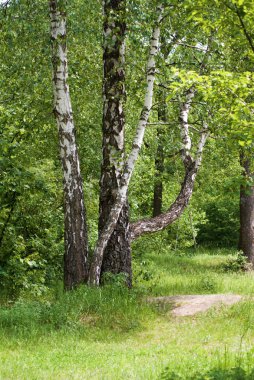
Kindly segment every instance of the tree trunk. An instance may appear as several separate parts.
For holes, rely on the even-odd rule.
[[[158,14],[157,24],[154,29],[150,43],[150,48],[147,69],[147,85],[143,108],[140,117],[130,154],[127,161],[125,162],[122,175],[120,181],[120,185],[117,192],[115,201],[111,209],[106,222],[99,236],[95,249],[89,273],[89,284],[94,285],[99,285],[102,264],[104,252],[110,238],[117,224],[121,212],[126,202],[128,188],[135,164],[139,154],[143,141],[145,130],[152,106],[155,75],[155,57],[158,51],[160,31],[160,24],[162,20],[163,7],[161,5],[158,9],[159,16]]]
[[[103,137],[103,142],[102,146],[103,156],[100,185],[99,235],[102,230],[106,222],[112,206],[114,204],[120,183],[123,168],[124,156],[124,139],[125,117],[123,108],[126,96],[125,87],[124,55],[125,51],[125,36],[126,24],[125,22],[126,0],[104,0],[104,33],[103,54],[104,72],[103,95],[103,121],[102,125]],[[123,273],[127,274],[127,283],[130,287],[132,274],[131,267],[131,255],[129,233],[129,211],[128,202],[126,201],[121,212],[116,226],[109,240],[104,253],[102,265],[102,274],[106,272],[110,272],[114,274]]]
[[[131,224],[130,228],[131,232],[131,239],[132,241],[144,234],[156,232],[162,230],[174,222],[182,213],[188,204],[192,195],[195,181],[202,159],[202,154],[208,134],[208,126],[205,124],[202,131],[201,131],[196,153],[195,160],[191,154],[192,142],[189,130],[189,123],[188,121],[192,100],[195,94],[195,90],[191,89],[187,93],[187,97],[186,102],[181,105],[180,116],[180,123],[182,144],[181,155],[185,170],[185,175],[179,194],[174,202],[166,212],[149,219],[141,220]]]
[[[153,208],[153,217],[159,216],[162,212],[163,187],[164,162],[164,138],[163,140],[164,135],[164,131],[158,125],[157,130],[157,147],[155,159],[155,174],[154,185]],[[164,90],[163,89],[159,91],[158,99],[159,103],[158,108],[158,121],[164,123],[168,122],[167,121],[166,102]]]
[[[239,247],[247,258],[250,263],[254,264],[254,186],[251,186],[246,183],[241,185],[240,190],[240,226]],[[240,154],[240,161],[243,171],[244,181],[247,182],[248,178],[253,180],[253,173],[250,168],[250,158],[245,155],[243,151]]]
[[[129,217],[128,219],[129,208],[126,201],[121,212],[116,226],[107,245],[103,258],[101,273],[105,273],[109,272],[114,274],[118,274],[123,273],[126,277],[126,283],[128,287],[132,287],[132,277],[131,254],[130,244],[129,223]]]
[[[193,192],[195,180],[198,170],[193,163],[187,171],[178,196],[176,200],[166,212],[159,215],[150,219],[141,220],[137,222],[131,224],[131,239],[132,241],[144,234],[149,233],[157,232],[162,230],[174,222],[182,213],[188,204]]]
[[[160,133],[158,130],[157,136],[158,140],[158,144],[155,161],[155,179],[154,183],[153,204],[153,217],[160,215],[162,212],[163,189],[162,175],[163,173],[163,151],[162,146],[160,143]]]
[[[202,161],[202,155],[206,140],[209,134],[208,131],[208,126],[205,122],[204,124],[199,132],[200,136],[197,145],[197,150],[194,158],[191,154],[192,146],[192,139],[189,130],[190,129],[189,122],[189,115],[193,99],[196,93],[194,86],[193,86],[186,91],[186,101],[180,105],[180,113],[179,117],[180,125],[180,131],[182,143],[181,155],[185,170],[185,176],[179,193],[176,199],[166,212],[145,220],[141,220],[131,224],[130,228],[131,232],[131,240],[134,240],[143,234],[156,232],[162,230],[174,222],[182,213],[188,204],[193,192],[195,179]],[[208,41],[207,47],[202,61],[200,63],[200,75],[202,75],[206,67],[205,63],[210,50],[209,46],[212,40],[212,34]],[[163,50],[165,49],[165,45],[163,45]]]
[[[52,51],[53,77],[54,103],[54,113],[58,127],[60,151],[64,180],[63,179],[64,193],[65,250],[64,261],[64,285],[66,290],[69,290],[81,283],[87,278],[88,270],[87,266],[88,246],[85,207],[84,208],[83,188],[78,153],[75,138],[75,133],[69,89],[67,81],[68,77],[67,50],[66,43],[66,1],[50,0],[50,7],[51,29]]]

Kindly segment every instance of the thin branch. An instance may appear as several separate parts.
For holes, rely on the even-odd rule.
[[[202,75],[204,73],[205,69],[205,63],[207,58],[208,58],[210,51],[210,46],[213,40],[213,37],[214,31],[212,31],[211,34],[208,39],[207,44],[205,51],[205,52],[202,62],[200,64],[200,73],[198,74]]]
[[[235,5],[236,13],[240,22],[242,28],[245,36],[247,40],[248,41],[253,53],[254,53],[254,46],[253,41],[248,31],[241,15],[239,9],[238,10],[236,3]]]
[[[173,123],[167,122],[151,122],[146,124],[149,126],[158,126],[163,125],[161,126],[166,125],[172,125],[176,124],[172,122]]]
[[[236,4],[229,4],[225,1],[223,1],[223,3],[226,7],[227,8],[237,15],[238,18],[241,26],[243,30],[245,36],[253,52],[254,52],[254,44],[252,38],[249,33],[247,29],[243,19],[240,13],[239,9]]]
[[[193,49],[201,51],[205,51],[206,49],[207,48],[198,47],[200,46],[191,45],[181,42],[177,42],[174,44],[178,45]]]

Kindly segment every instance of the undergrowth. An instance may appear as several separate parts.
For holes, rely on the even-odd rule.
[[[3,302],[0,311],[0,378],[4,380],[17,379],[23,380],[42,379],[105,379],[190,380],[254,380],[253,366],[254,360],[254,318],[253,297],[254,293],[253,272],[243,270],[243,262],[238,253],[230,249],[210,249],[203,248],[195,250],[191,249],[165,252],[151,251],[135,256],[133,269],[134,287],[130,290],[123,285],[125,280],[124,276],[107,276],[104,280],[104,286],[97,288],[82,286],[71,292],[64,292],[59,286],[37,297],[28,292],[23,292],[16,301]],[[171,316],[171,307],[161,309],[146,303],[146,298],[151,295],[198,294],[210,293],[232,293],[245,295],[244,301],[229,307],[212,308],[207,312],[192,317],[176,318]]]
[[[197,372],[192,375],[181,375],[175,372],[168,373],[166,368],[160,376],[158,380],[254,380],[254,368],[247,372],[243,367],[237,366],[229,369],[218,368],[214,368],[202,373],[201,372]]]
[[[67,292],[57,296],[57,299],[44,297],[40,300],[21,298],[12,305],[2,307],[0,311],[0,327],[1,331],[9,334],[29,335],[43,333],[61,329],[73,331],[86,330],[90,331],[92,328],[112,330],[117,331],[118,333],[140,328],[147,315],[152,315],[152,310],[147,307],[144,303],[140,302],[140,297],[137,292],[128,290],[122,284],[118,285],[107,285],[101,288],[90,288],[86,286],[81,286],[77,289],[71,292]]]

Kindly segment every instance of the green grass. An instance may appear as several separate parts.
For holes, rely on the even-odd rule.
[[[222,379],[241,380],[254,379],[252,371],[254,367],[254,304],[251,299],[254,293],[253,273],[225,271],[225,265],[234,255],[234,251],[218,249],[214,250],[200,249],[195,252],[189,250],[167,254],[149,253],[134,265],[135,279],[135,288],[129,291],[120,286],[106,286],[101,289],[90,289],[84,286],[69,294],[52,293],[39,300],[32,299],[26,295],[13,305],[3,305],[0,311],[0,379],[104,379],[167,379],[218,380]],[[214,308],[193,317],[173,318],[168,310],[158,310],[153,306],[147,305],[144,300],[148,295],[195,294],[206,294],[208,293],[233,293],[246,295],[246,300],[231,307]]]
[[[194,294],[225,293],[254,294],[254,288],[253,273],[239,272],[235,273],[230,271],[225,270],[226,263],[232,261],[236,253],[229,249],[220,249],[208,250],[200,248],[196,252],[190,249],[183,252],[177,252],[171,255],[161,254],[147,254],[144,266],[151,274],[151,280],[147,282],[147,286],[152,295]]]

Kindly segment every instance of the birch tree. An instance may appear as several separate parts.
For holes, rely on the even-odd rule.
[[[194,150],[190,131],[189,116],[193,100],[197,92],[194,86],[188,89],[185,94],[185,101],[179,103],[180,110],[179,114],[180,128],[180,132],[182,147],[180,151],[185,173],[178,196],[165,213],[154,213],[153,217],[148,219],[140,220],[131,224],[131,239],[132,241],[144,234],[149,233],[157,232],[164,229],[178,219],[188,204],[193,193],[195,181],[202,159],[203,150],[209,133],[207,123],[203,122],[201,130],[198,130],[199,136],[198,142]],[[212,33],[208,40],[203,57],[199,65],[199,76],[204,73],[206,65],[210,52],[210,47],[212,40]],[[174,41],[172,52],[174,50],[178,41]],[[164,110],[164,120],[162,123],[167,123],[165,116],[165,108]],[[162,198],[162,193],[159,197]],[[162,184],[160,186],[162,189]]]
[[[68,82],[68,68],[67,57],[66,34],[66,19],[65,0],[51,0],[49,4],[50,8],[51,31],[52,51],[53,80],[54,102],[54,113],[58,128],[60,152],[63,174],[64,200],[65,247],[64,264],[64,283],[67,290],[71,289],[76,285],[85,281],[87,277],[87,260],[88,252],[86,218],[83,190],[83,185],[80,170],[80,165],[75,136],[75,130],[70,96]]]
[[[192,141],[189,128],[189,116],[192,100],[194,96],[194,90],[190,89],[186,96],[186,101],[181,105],[180,114],[180,124],[182,144],[181,152],[181,156],[185,171],[185,175],[179,194],[174,202],[167,211],[152,218],[138,221],[131,224],[131,240],[134,240],[143,234],[157,232],[164,229],[175,221],[182,213],[188,204],[192,195],[196,178],[202,159],[202,155],[206,140],[208,136],[208,125],[205,123],[200,133],[200,137],[196,148],[196,152],[192,155]]]
[[[109,250],[105,260],[104,271],[110,270],[114,273],[125,270],[131,279],[130,243],[128,235],[128,221],[122,212],[123,208],[127,211],[127,194],[130,181],[139,152],[141,148],[147,123],[152,106],[154,82],[155,78],[155,57],[158,50],[163,7],[158,8],[159,15],[151,39],[149,56],[147,66],[147,87],[146,94],[132,149],[126,162],[123,162],[124,144],[124,123],[123,104],[125,92],[124,87],[124,42],[125,24],[122,19],[125,6],[125,2],[113,3],[109,1],[104,3],[105,18],[104,23],[104,89],[103,128],[103,156],[101,182],[100,203],[99,237],[95,248],[89,273],[89,284],[99,285],[105,251]],[[76,268],[81,272],[75,274],[76,283],[84,282],[87,271],[87,255],[80,256],[80,252],[69,251],[72,242],[75,246],[76,227],[80,228],[81,222],[85,224],[82,186],[75,138],[70,99],[67,85],[66,24],[65,16],[60,7],[58,12],[57,2],[51,2],[51,14],[53,49],[53,65],[58,60],[54,67],[55,113],[59,130],[61,156],[64,173],[66,249],[65,260],[65,287],[70,288],[76,284],[72,281],[66,279],[70,270],[68,265],[79,258],[84,256],[84,261],[79,263]],[[201,135],[195,160],[190,154],[191,144],[188,122],[188,116],[194,92],[191,88],[187,95],[187,100],[181,105],[181,133],[183,145],[182,158],[186,172],[184,182],[180,193],[176,201],[166,215],[159,215],[151,221],[141,221],[132,225],[132,238],[139,236],[141,232],[152,232],[160,230],[177,218],[186,206],[191,196],[195,179],[201,160],[202,153],[207,135],[203,130]],[[79,233],[83,238],[83,242],[87,242],[86,234]],[[124,264],[121,268],[121,254],[124,259]],[[117,226],[121,225],[122,236]],[[123,250],[124,243],[127,250]],[[78,225],[73,223],[79,221]],[[121,212],[123,217],[121,221]]]
[[[112,1],[114,0],[105,0],[103,3],[104,21],[103,26],[103,64],[104,68],[103,83],[103,113],[102,130],[103,134],[102,151],[103,155],[101,172],[100,187],[99,233],[103,230],[112,206],[114,204],[119,187],[124,164],[125,124],[124,105],[126,96],[125,85],[125,56],[126,4],[126,0]],[[103,258],[102,267],[102,273],[107,272],[116,273],[125,273],[127,276],[127,282],[130,287],[131,283],[131,255],[129,233],[129,208],[127,198],[124,203],[114,230],[106,246]]]
[[[156,63],[155,58],[157,54],[159,46],[160,26],[163,16],[163,6],[158,6],[158,17],[157,22],[152,34],[150,45],[147,67],[147,82],[146,93],[142,110],[133,143],[131,151],[123,169],[123,173],[120,180],[120,185],[117,192],[116,199],[112,207],[105,225],[101,232],[95,249],[91,266],[89,273],[89,283],[95,285],[99,285],[102,262],[105,249],[118,221],[122,208],[126,201],[128,188],[133,171],[135,163],[138,157],[142,144],[147,123],[152,106]]]

